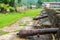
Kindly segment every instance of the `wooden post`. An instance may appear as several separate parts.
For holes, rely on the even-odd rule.
[[[54,34],[50,34],[52,35],[52,40],[55,40],[55,35]]]

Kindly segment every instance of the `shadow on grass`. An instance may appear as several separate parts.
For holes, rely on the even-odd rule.
[[[10,33],[5,31],[0,30],[0,36],[3,35]]]

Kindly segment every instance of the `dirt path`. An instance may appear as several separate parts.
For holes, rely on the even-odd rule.
[[[9,32],[12,32],[16,30],[26,29],[27,30],[29,28],[30,29],[31,27],[30,28],[28,27],[33,25],[31,24],[33,24],[32,20],[32,17],[25,17],[19,20],[15,23],[9,26],[7,26],[1,29],[1,30]],[[27,27],[23,26],[19,26],[19,23],[22,22],[24,23],[28,21],[30,23],[25,26]]]
[[[33,25],[32,18],[33,17],[25,17],[19,20],[15,23],[9,26],[5,26],[5,27],[0,29],[1,30],[8,32],[10,33],[5,35],[0,36],[0,40],[22,40],[22,38],[17,38],[16,35],[17,33],[13,31],[18,30],[23,30],[23,29],[27,30],[32,29],[32,23]],[[25,23],[26,22],[28,21],[30,23],[25,26],[19,26],[18,24],[21,22]],[[23,40],[25,40],[24,38]]]
[[[48,40],[48,38],[45,38],[45,36],[44,35],[40,35],[40,38],[38,38],[37,36],[33,36],[33,37],[31,37],[31,39],[26,39],[26,38],[19,38],[19,37],[18,38],[16,34],[17,34],[17,32],[14,32],[15,30],[21,30],[21,29],[25,29],[25,30],[33,29],[32,25],[33,25],[33,22],[32,22],[32,17],[25,17],[17,21],[17,22],[9,26],[7,26],[3,28],[0,30],[7,31],[7,32],[10,32],[9,34],[4,35],[0,36],[0,40]],[[27,21],[29,22],[26,26],[20,26],[18,25],[20,22],[27,22]],[[47,37],[47,36],[46,37]]]

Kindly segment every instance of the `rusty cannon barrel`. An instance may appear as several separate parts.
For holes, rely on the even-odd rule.
[[[42,19],[48,17],[47,13],[46,15],[46,10],[45,9],[43,10],[42,11],[37,17],[33,18],[33,20],[37,20]]]
[[[37,20],[42,19],[48,17],[46,14],[45,16],[41,16],[34,18],[33,19],[33,20]]]
[[[46,10],[43,10],[38,17],[33,18],[33,20],[37,20],[45,18],[49,17],[48,16]],[[56,14],[60,14],[60,11],[57,11],[56,9]]]
[[[55,33],[53,34],[58,33],[56,32],[60,29],[58,28],[48,28],[44,29],[40,29],[30,30],[22,30],[18,33],[16,34],[21,37],[32,36],[39,34],[40,35],[46,34]]]

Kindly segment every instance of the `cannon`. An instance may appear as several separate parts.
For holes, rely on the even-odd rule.
[[[39,17],[41,16],[34,18],[33,19],[33,20],[37,20],[42,19],[48,17],[48,15],[44,15],[46,16],[43,16]]]
[[[56,10],[52,9],[48,8],[50,9],[46,8],[43,10],[42,11],[39,16],[38,16],[32,19],[35,20],[33,26],[37,28],[38,27],[39,28],[43,27],[44,29],[44,27],[48,28],[46,27],[50,28],[54,23],[54,22],[52,24],[52,20],[53,18],[53,22],[55,20],[57,20],[57,18],[60,20],[60,18],[59,19],[60,16],[60,10]],[[55,21],[56,24],[57,21],[56,21]],[[40,26],[38,26],[39,23]],[[53,17],[54,15],[54,19]],[[58,16],[59,16],[58,18],[57,16]],[[42,21],[43,19],[44,21]],[[48,12],[48,10],[49,10],[49,11]],[[45,19],[46,19],[47,20],[45,20]]]
[[[46,9],[42,10],[42,11],[37,17],[33,18],[33,20],[37,20],[45,18],[49,17],[48,16],[48,12],[47,14]],[[60,10],[54,10],[58,16],[59,14],[60,16]]]
[[[41,22],[41,19],[43,19],[44,20],[44,18],[49,18],[47,19],[48,20],[42,23],[41,27],[45,27],[46,28],[45,26],[47,25],[49,25],[49,26],[47,26],[49,28],[49,26],[50,26],[51,29],[53,26],[54,28],[59,28],[59,31],[57,32],[56,36],[53,37],[56,37],[57,39],[60,40],[59,38],[60,38],[60,11],[57,10],[51,9],[50,8],[49,9],[47,8],[45,10],[47,15],[42,17],[40,16],[40,17],[34,18],[34,20],[36,20],[36,21]],[[47,22],[48,21],[48,24],[46,24]],[[36,25],[35,27],[37,27]],[[42,25],[44,25],[42,26]],[[43,15],[44,15],[44,14]],[[40,21],[39,20],[40,20]],[[38,24],[38,23],[37,23]],[[49,24],[50,24],[50,25]],[[38,26],[39,27],[39,26]]]
[[[44,25],[44,27],[45,27],[45,25],[49,25],[50,24],[50,27],[47,26],[48,28],[43,28],[41,29],[40,27],[39,29],[33,29],[33,30],[22,30],[19,33],[16,34],[21,37],[26,37],[26,36],[34,36],[34,35],[38,35],[39,34],[39,35],[44,35],[44,34],[56,34],[56,35],[49,35],[53,37],[53,40],[55,40],[56,38],[58,38],[58,40],[59,40],[60,37],[60,10],[55,10],[50,8],[45,8],[45,10],[44,11],[42,11],[42,13],[39,16],[33,19],[34,20],[38,21],[38,23],[37,24],[39,24],[40,26],[43,27],[43,26],[41,26],[41,24]],[[42,19],[45,21],[41,23],[39,23],[40,22],[42,21]],[[45,23],[48,21],[48,24]],[[43,19],[48,18],[46,20]],[[46,21],[46,20],[48,20]],[[37,27],[35,26],[35,27]]]
[[[50,33],[56,34],[59,29],[60,28],[48,28],[44,29],[40,29],[30,30],[22,30],[18,33],[16,34],[21,37],[33,36],[39,34],[39,35],[48,34],[52,34]]]
[[[34,20],[34,23],[33,26],[34,28],[44,28],[44,27],[50,27],[51,25],[50,22],[48,21],[48,16],[45,9],[44,10],[42,10],[42,12],[36,17],[32,19]],[[43,23],[45,24],[43,25]],[[46,22],[47,21],[47,22]],[[44,26],[44,27],[43,26]]]

